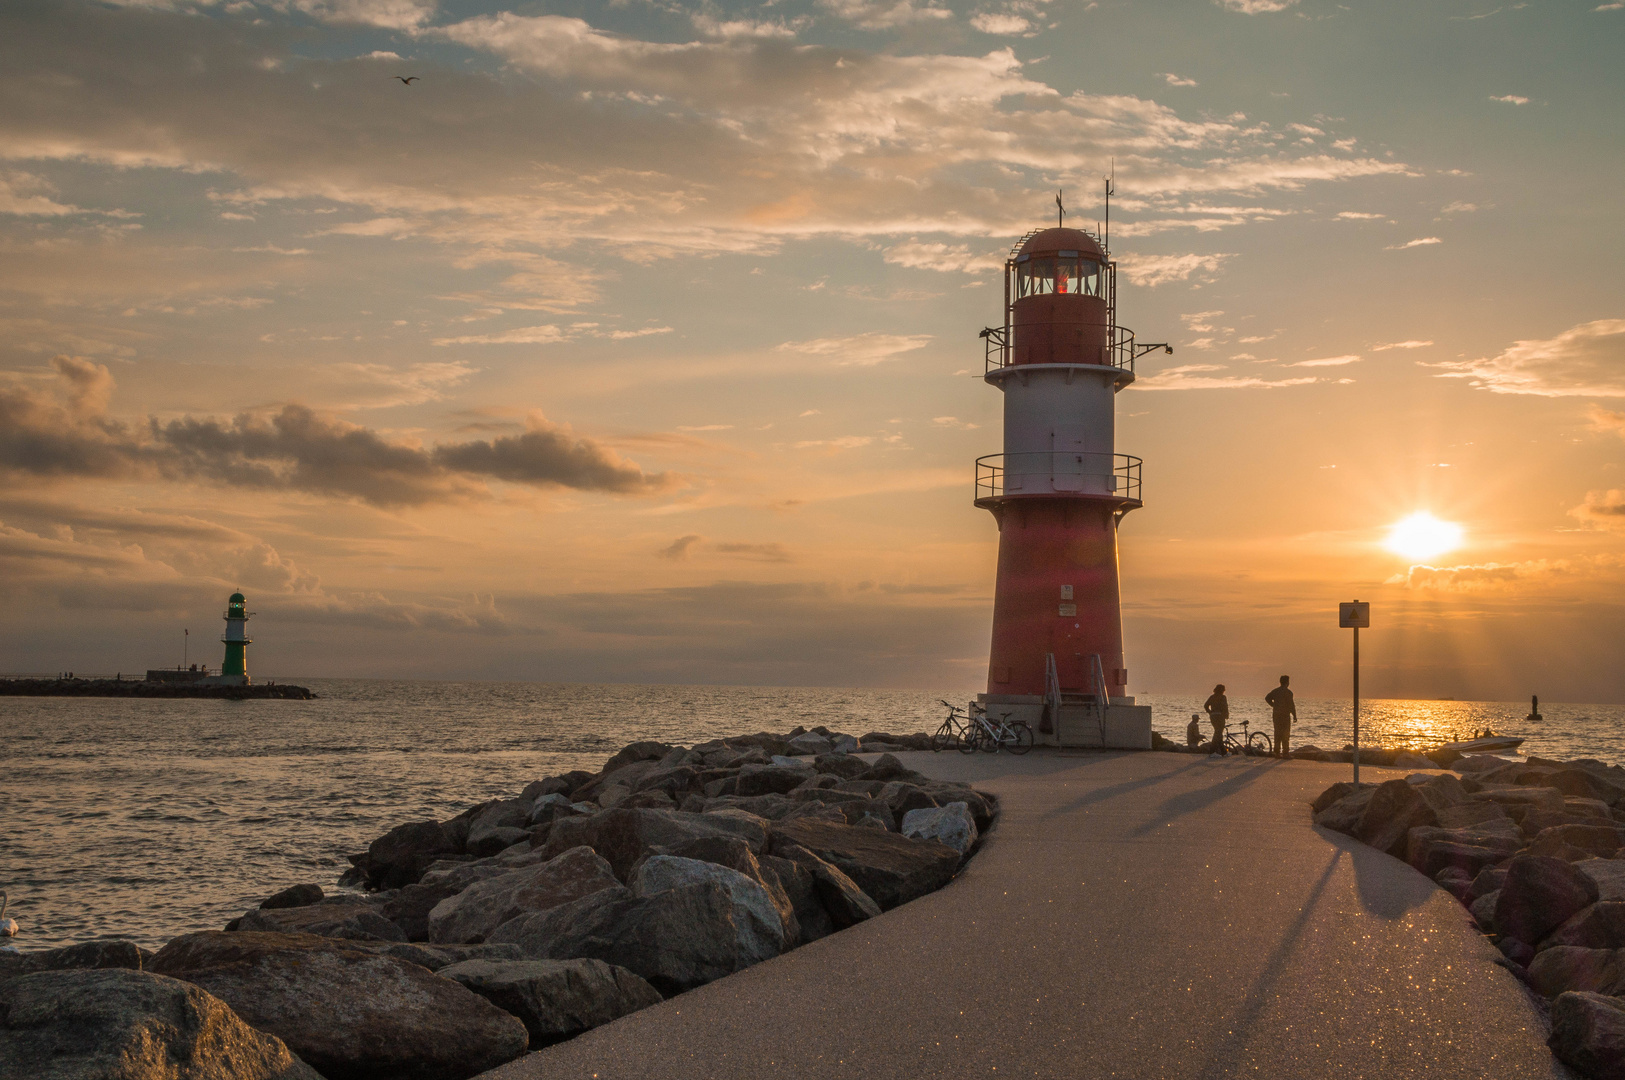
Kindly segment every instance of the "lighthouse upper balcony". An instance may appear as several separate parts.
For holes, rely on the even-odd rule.
[[[1142,459],[1132,455],[1065,451],[986,455],[976,460],[975,504],[990,509],[1000,503],[1017,498],[1073,498],[1111,500],[1124,512],[1143,505],[1141,494]]]
[[[995,384],[1001,379],[1023,370],[1062,368],[1109,371],[1113,374],[1119,389],[1135,379],[1135,360],[1147,352],[1165,346],[1161,343],[1151,346],[1138,346],[1133,331],[1121,326],[1112,326],[1094,363],[1033,363],[1017,364],[1013,362],[1012,336],[1005,327],[988,327],[979,334],[985,342],[985,362],[984,379]]]

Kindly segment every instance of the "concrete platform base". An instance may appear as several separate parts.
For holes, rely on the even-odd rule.
[[[977,699],[991,717],[1006,717],[1011,722],[1025,722],[1035,733],[1035,745],[1069,748],[1120,749],[1150,750],[1151,746],[1152,711],[1150,706],[1114,701],[1104,712],[1104,716],[1091,706],[1063,705],[1059,711],[1059,721],[1050,732],[1043,732],[1044,698],[1036,695],[996,695],[980,694]]]

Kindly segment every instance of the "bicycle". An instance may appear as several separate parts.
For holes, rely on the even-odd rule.
[[[1033,745],[1033,734],[1030,727],[1024,721],[1008,722],[1009,713],[1002,714],[996,723],[988,719],[984,712],[972,719],[972,729],[961,749],[968,753],[978,749],[988,753],[994,753],[1007,748],[1012,754],[1021,755],[1031,750]]]
[[[971,720],[968,713],[946,701],[939,699],[949,711],[947,717],[931,737],[931,748],[935,753],[951,747],[962,749],[971,728]]]
[[[1268,756],[1273,754],[1273,741],[1269,735],[1262,731],[1249,733],[1250,720],[1243,719],[1240,723],[1242,730],[1241,736],[1236,735],[1233,729],[1227,726],[1224,744],[1227,751],[1252,756]]]

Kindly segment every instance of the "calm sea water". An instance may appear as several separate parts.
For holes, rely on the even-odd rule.
[[[473,802],[512,795],[534,778],[574,768],[596,769],[623,744],[640,739],[693,743],[724,735],[822,724],[847,732],[932,730],[941,718],[935,695],[922,691],[305,680],[321,697],[310,702],[0,698],[0,889],[8,889],[24,949],[116,936],[153,948],[179,932],[218,927],[271,892],[304,880],[330,887],[348,864],[345,858],[400,821],[450,817]],[[1619,762],[1625,707],[1543,704],[1544,723],[1525,726],[1526,704],[1378,700],[1365,706],[1362,741],[1418,744],[1487,726],[1526,737],[1525,751],[1549,757],[1589,756]],[[1347,701],[1303,701],[1296,742],[1339,748],[1348,738]],[[1178,741],[1200,698],[1141,696],[1155,707],[1157,729]],[[1236,699],[1232,718],[1268,722],[1263,703]]]

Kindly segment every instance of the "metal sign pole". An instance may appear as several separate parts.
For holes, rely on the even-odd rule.
[[[1353,629],[1353,752],[1352,760],[1353,766],[1353,782],[1357,785],[1360,781],[1359,704],[1360,699],[1359,688],[1359,628],[1357,624]]]

